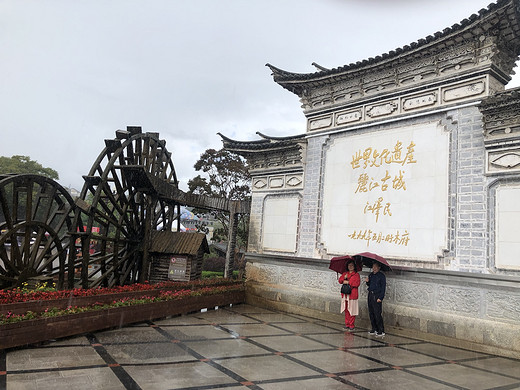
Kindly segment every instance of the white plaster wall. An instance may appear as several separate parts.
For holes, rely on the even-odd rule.
[[[497,188],[496,199],[496,268],[520,269],[520,190],[520,186],[502,186]]]
[[[299,198],[295,196],[293,197],[267,197],[264,204],[262,231],[262,241],[263,249],[268,250],[287,252],[295,253],[296,249],[298,218]]]

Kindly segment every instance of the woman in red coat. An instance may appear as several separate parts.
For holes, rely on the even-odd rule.
[[[341,293],[342,297],[341,312],[345,311],[345,325],[344,329],[351,331],[355,329],[355,317],[359,314],[358,303],[358,288],[361,282],[359,274],[356,269],[356,263],[352,260],[347,261],[347,272],[343,273],[338,280],[340,284],[350,284],[351,288],[351,293],[347,295]]]

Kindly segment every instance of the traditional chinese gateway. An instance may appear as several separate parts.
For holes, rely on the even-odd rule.
[[[301,135],[280,138],[261,135],[258,141],[240,142],[222,136],[225,148],[245,156],[249,162],[253,188],[249,245],[247,257],[248,299],[253,303],[339,321],[339,291],[336,274],[327,269],[330,257],[369,251],[386,257],[396,271],[387,274],[388,286],[384,309],[385,323],[410,335],[437,335],[477,343],[505,354],[520,353],[520,89],[505,90],[520,52],[520,3],[516,0],[500,0],[456,25],[406,46],[377,57],[328,70],[316,64],[318,72],[306,74],[291,73],[268,64],[276,83],[299,97],[307,120],[307,130]],[[367,310],[361,310],[361,321],[367,321]]]

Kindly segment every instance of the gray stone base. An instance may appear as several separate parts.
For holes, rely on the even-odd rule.
[[[511,278],[488,275],[426,270],[409,270],[399,269],[387,274],[387,292],[383,306],[385,328],[388,332],[421,339],[440,342],[503,356],[516,357],[520,356],[520,281]],[[274,260],[262,261],[257,260],[247,264],[247,302],[251,304],[339,323],[343,322],[344,316],[340,312],[340,297],[336,274],[327,270],[327,265],[279,262]],[[356,320],[357,327],[369,328],[368,311],[366,304],[366,288],[362,285],[360,289],[360,314]],[[362,271],[362,278],[368,273]]]

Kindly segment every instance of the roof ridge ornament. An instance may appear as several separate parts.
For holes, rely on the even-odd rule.
[[[312,65],[318,69],[320,71],[328,71],[331,69],[327,68],[326,68],[320,65],[315,62],[311,62],[313,63],[310,65]]]
[[[280,137],[270,136],[264,134],[258,131],[255,133],[262,138],[267,140],[274,141],[288,141],[297,139],[302,138],[306,135],[302,134],[301,134],[289,136],[284,136]]]

